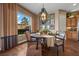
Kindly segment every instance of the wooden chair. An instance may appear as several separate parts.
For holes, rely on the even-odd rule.
[[[34,42],[36,42],[36,38],[32,37],[31,36],[31,41]],[[37,32],[33,32],[30,34],[35,34]]]
[[[47,55],[48,49],[47,44],[47,40],[43,38],[44,39],[40,41],[42,41],[41,44],[41,48],[42,56],[47,56],[48,54]]]
[[[28,42],[35,42],[37,40],[33,37],[31,37],[31,33],[32,34],[37,32],[34,32],[30,33],[30,31],[26,31],[25,34],[27,41]]]
[[[28,48],[32,42],[37,42],[38,40],[34,37],[31,36],[31,34],[37,33],[35,32],[31,32],[33,33],[27,32],[26,31],[26,35],[25,33],[28,45]],[[38,49],[37,46],[36,49]]]
[[[59,54],[58,47],[61,46],[62,46],[63,50],[64,53],[64,43],[65,37],[65,33],[63,33],[61,34],[55,35],[55,45],[57,48],[57,57]]]

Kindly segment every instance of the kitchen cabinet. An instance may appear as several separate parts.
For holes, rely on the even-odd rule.
[[[66,23],[66,27],[71,27],[71,19],[67,18]]]
[[[70,39],[74,41],[77,41],[77,18],[75,17],[71,17],[73,18],[67,18],[66,23],[66,38],[69,40]]]

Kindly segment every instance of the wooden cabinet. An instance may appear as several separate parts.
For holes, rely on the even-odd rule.
[[[71,33],[72,32],[68,31],[66,33],[66,38],[69,39],[71,38]]]
[[[67,31],[66,34],[66,38],[72,40],[77,41],[77,31]]]
[[[71,27],[71,19],[67,18],[66,23],[66,27]]]
[[[71,40],[77,41],[77,31],[73,31],[75,32],[72,32],[72,37],[73,39]]]
[[[75,17],[71,18],[67,18],[66,23],[66,27],[76,27],[77,25],[77,18]]]
[[[73,27],[76,27],[77,25],[77,21],[76,17],[72,18],[71,21],[73,23],[71,23]]]
[[[67,18],[66,23],[66,42],[67,46],[65,47],[68,47],[72,49],[77,48],[78,48],[78,39],[77,26],[78,22],[77,24],[79,16],[79,15],[73,15],[75,16],[71,18]]]
[[[66,37],[69,41],[69,39],[76,41],[77,41],[77,18],[75,17],[71,18],[67,18],[66,23]]]

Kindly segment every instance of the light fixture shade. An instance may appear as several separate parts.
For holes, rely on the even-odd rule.
[[[47,12],[45,8],[42,8],[40,14],[40,18],[43,24],[47,21]]]

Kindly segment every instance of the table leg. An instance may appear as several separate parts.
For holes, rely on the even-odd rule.
[[[38,49],[38,38],[37,37],[36,42],[37,40],[36,49]]]

